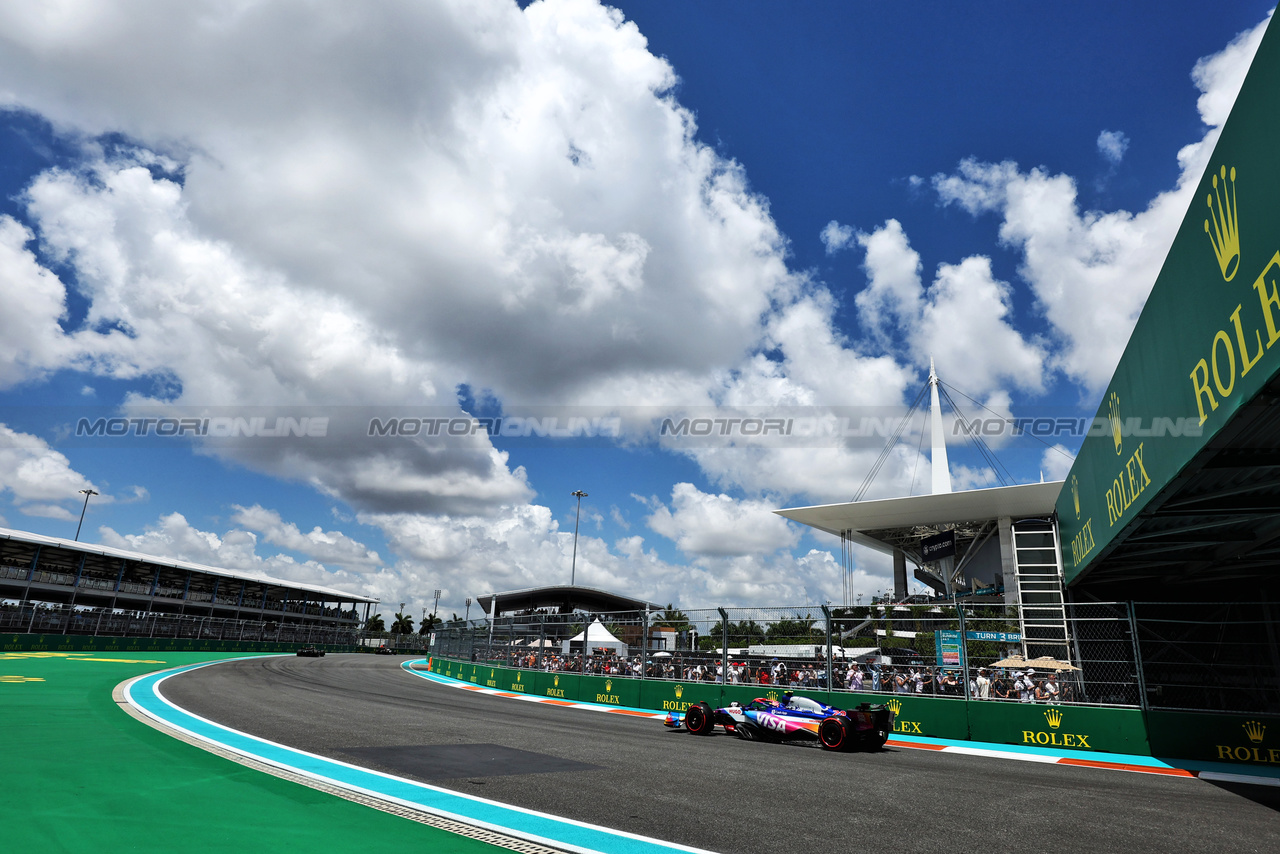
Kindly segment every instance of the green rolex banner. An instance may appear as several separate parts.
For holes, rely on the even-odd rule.
[[[1057,502],[1067,583],[1077,580],[1149,503],[1280,369],[1280,159],[1280,31],[1269,25],[1207,168],[1102,401],[1095,424],[1107,424],[1105,435],[1092,434],[1084,441]]]

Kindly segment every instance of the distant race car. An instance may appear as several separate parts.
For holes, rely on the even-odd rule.
[[[325,657],[325,651],[314,646],[308,646],[297,649],[297,657]]]
[[[682,728],[695,735],[710,735],[717,725],[745,740],[774,742],[817,739],[826,750],[879,749],[885,744],[893,727],[894,714],[887,706],[864,703],[851,710],[843,710],[822,704],[812,699],[788,694],[782,701],[758,698],[744,705],[735,704],[714,710],[705,701],[692,705],[684,712],[668,713],[664,726],[677,729]]]
[[[393,654],[393,650],[385,645],[380,645],[375,651],[376,654],[383,655],[389,655]]]

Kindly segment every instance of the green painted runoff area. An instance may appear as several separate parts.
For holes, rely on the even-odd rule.
[[[4,835],[6,851],[51,851],[170,852],[175,851],[282,852],[423,850],[477,854],[502,849],[379,811],[241,766],[161,733],[126,714],[112,699],[112,688],[128,678],[181,665],[240,657],[244,653],[154,652],[35,652],[0,652],[0,713],[4,721],[4,749],[0,751],[0,780],[4,780]]]

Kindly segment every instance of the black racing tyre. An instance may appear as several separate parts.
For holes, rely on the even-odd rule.
[[[714,727],[714,720],[712,708],[705,702],[700,702],[690,706],[686,711],[684,720],[687,731],[695,735],[709,735]]]
[[[818,734],[822,749],[839,751],[848,750],[852,741],[852,727],[848,718],[842,715],[836,715],[820,721]]]

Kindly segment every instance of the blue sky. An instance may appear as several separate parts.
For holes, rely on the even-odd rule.
[[[897,418],[923,385],[931,355],[944,381],[1002,415],[1090,416],[1176,229],[1271,8],[1266,4],[1080,3],[1061,8],[829,3],[620,3],[614,12],[588,0],[489,3],[319,4],[304,17],[292,4],[80,3],[59,17],[10,6],[0,12],[0,279],[9,306],[0,328],[0,516],[7,527],[70,537],[85,485],[97,489],[82,539],[336,586],[421,610],[438,586],[446,615],[471,594],[568,581],[576,489],[585,490],[577,580],[685,607],[813,603],[841,596],[838,544],[772,517],[771,508],[851,499],[881,448],[880,439],[657,439],[663,418]],[[218,440],[70,437],[79,418],[320,416],[331,420],[325,436]],[[369,419],[474,417],[619,419],[612,435],[537,440],[507,436],[370,438]],[[996,439],[1000,459],[1017,481],[1063,476],[1079,436]],[[869,495],[921,493],[930,480],[916,429],[895,452]],[[997,483],[976,452],[955,446],[950,459],[958,487]],[[869,594],[888,586],[887,560],[860,554],[854,587]]]

